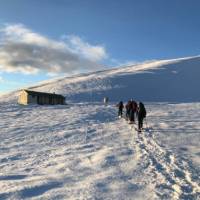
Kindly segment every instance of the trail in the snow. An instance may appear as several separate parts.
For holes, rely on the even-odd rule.
[[[1,146],[0,163],[0,199],[103,199],[107,200],[114,199],[120,199],[132,200],[134,195],[134,199],[147,199],[150,190],[140,181],[143,176],[143,170],[140,170],[138,155],[134,148],[134,139],[126,122],[123,122],[116,117],[117,113],[115,107],[111,106],[104,107],[103,105],[95,104],[84,104],[86,103],[67,106],[31,106],[5,105],[1,106],[0,126],[1,130],[0,139]]]
[[[115,105],[104,106],[101,104],[84,103],[61,106],[22,106],[7,103],[1,105],[0,126],[1,130],[0,139],[1,148],[0,161],[0,199],[103,199],[108,200],[112,199],[141,200],[174,200],[178,199],[183,200],[196,200],[200,197],[199,178],[192,165],[187,157],[183,158],[172,148],[167,148],[165,143],[157,137],[158,130],[162,133],[164,127],[168,125],[173,126],[172,120],[176,119],[177,113],[174,118],[166,111],[177,110],[181,110],[180,106],[169,107],[161,106],[159,111],[158,105],[153,105],[157,113],[151,112],[151,120],[149,124],[156,128],[153,130],[147,129],[140,133],[134,130],[134,126],[127,125],[127,121],[117,118],[117,110]],[[185,124],[185,127],[190,126],[186,122],[179,117],[180,122]],[[190,105],[184,103],[183,110]],[[181,141],[182,136],[176,139]],[[162,121],[165,116],[167,121]],[[200,116],[198,113],[196,119]],[[198,125],[193,127],[197,129]]]
[[[148,129],[138,133],[133,125],[132,127],[131,127],[134,131],[136,142],[136,147],[140,152],[141,161],[141,165],[147,175],[152,179],[146,179],[146,184],[149,184],[149,180],[154,186],[156,194],[159,199],[188,199],[186,200],[193,199],[200,199],[200,187],[199,183],[195,180],[193,180],[189,165],[186,161],[176,158],[172,151],[167,151],[155,141],[152,130]]]

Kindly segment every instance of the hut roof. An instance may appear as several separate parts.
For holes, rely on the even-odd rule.
[[[23,90],[26,91],[28,94],[33,95],[42,96],[46,96],[51,97],[49,96],[53,97],[62,98],[66,98],[62,95],[53,93],[48,93],[35,91],[27,90]]]

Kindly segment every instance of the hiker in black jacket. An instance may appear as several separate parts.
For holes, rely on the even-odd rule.
[[[123,114],[123,110],[124,106],[122,101],[121,101],[117,104],[118,110],[118,117],[120,117],[121,118]]]
[[[143,127],[143,120],[146,116],[146,110],[143,103],[141,102],[139,103],[138,112],[138,129],[140,132]]]

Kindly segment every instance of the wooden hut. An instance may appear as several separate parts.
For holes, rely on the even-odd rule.
[[[34,91],[26,90],[22,90],[20,93],[18,100],[18,103],[21,104],[25,105],[30,104],[36,104],[45,105],[43,104],[52,105],[61,104],[65,104],[65,97],[61,95],[53,93],[47,93]]]

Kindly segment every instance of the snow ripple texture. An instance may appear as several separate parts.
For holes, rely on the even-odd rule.
[[[152,130],[147,129],[146,131],[141,132],[137,132],[136,141],[137,147],[141,154],[142,165],[145,169],[145,173],[152,178],[150,182],[147,181],[146,184],[153,184],[156,189],[156,194],[159,199],[197,199],[200,195],[200,188],[199,183],[193,180],[188,163],[182,160],[177,159],[175,155],[171,151],[167,151],[157,144],[154,139],[152,134]]]
[[[200,104],[189,104],[167,105],[155,104],[147,105],[148,117],[148,123],[144,125],[145,129],[142,133],[138,133],[135,129],[135,125],[131,126],[123,119],[118,119],[116,115],[117,111],[114,105],[104,106],[100,104],[83,103],[60,106],[20,106],[16,104],[6,103],[0,105],[1,110],[0,121],[0,127],[1,131],[0,138],[0,199],[107,199],[105,200],[115,199],[119,200],[126,199],[145,199],[169,199],[198,200],[200,197],[199,164],[199,141],[198,122],[193,132],[189,128],[191,124],[190,120],[184,122],[184,127],[182,124],[185,115],[183,113],[191,111],[194,107],[199,108]],[[173,130],[177,131],[172,134],[174,136],[166,135],[166,130]],[[186,133],[180,133],[179,125],[185,129]],[[185,139],[188,129],[190,140]],[[197,113],[191,121],[197,120]],[[175,125],[175,119],[180,122]],[[173,139],[176,133],[176,141]],[[158,119],[152,118],[157,115]]]

